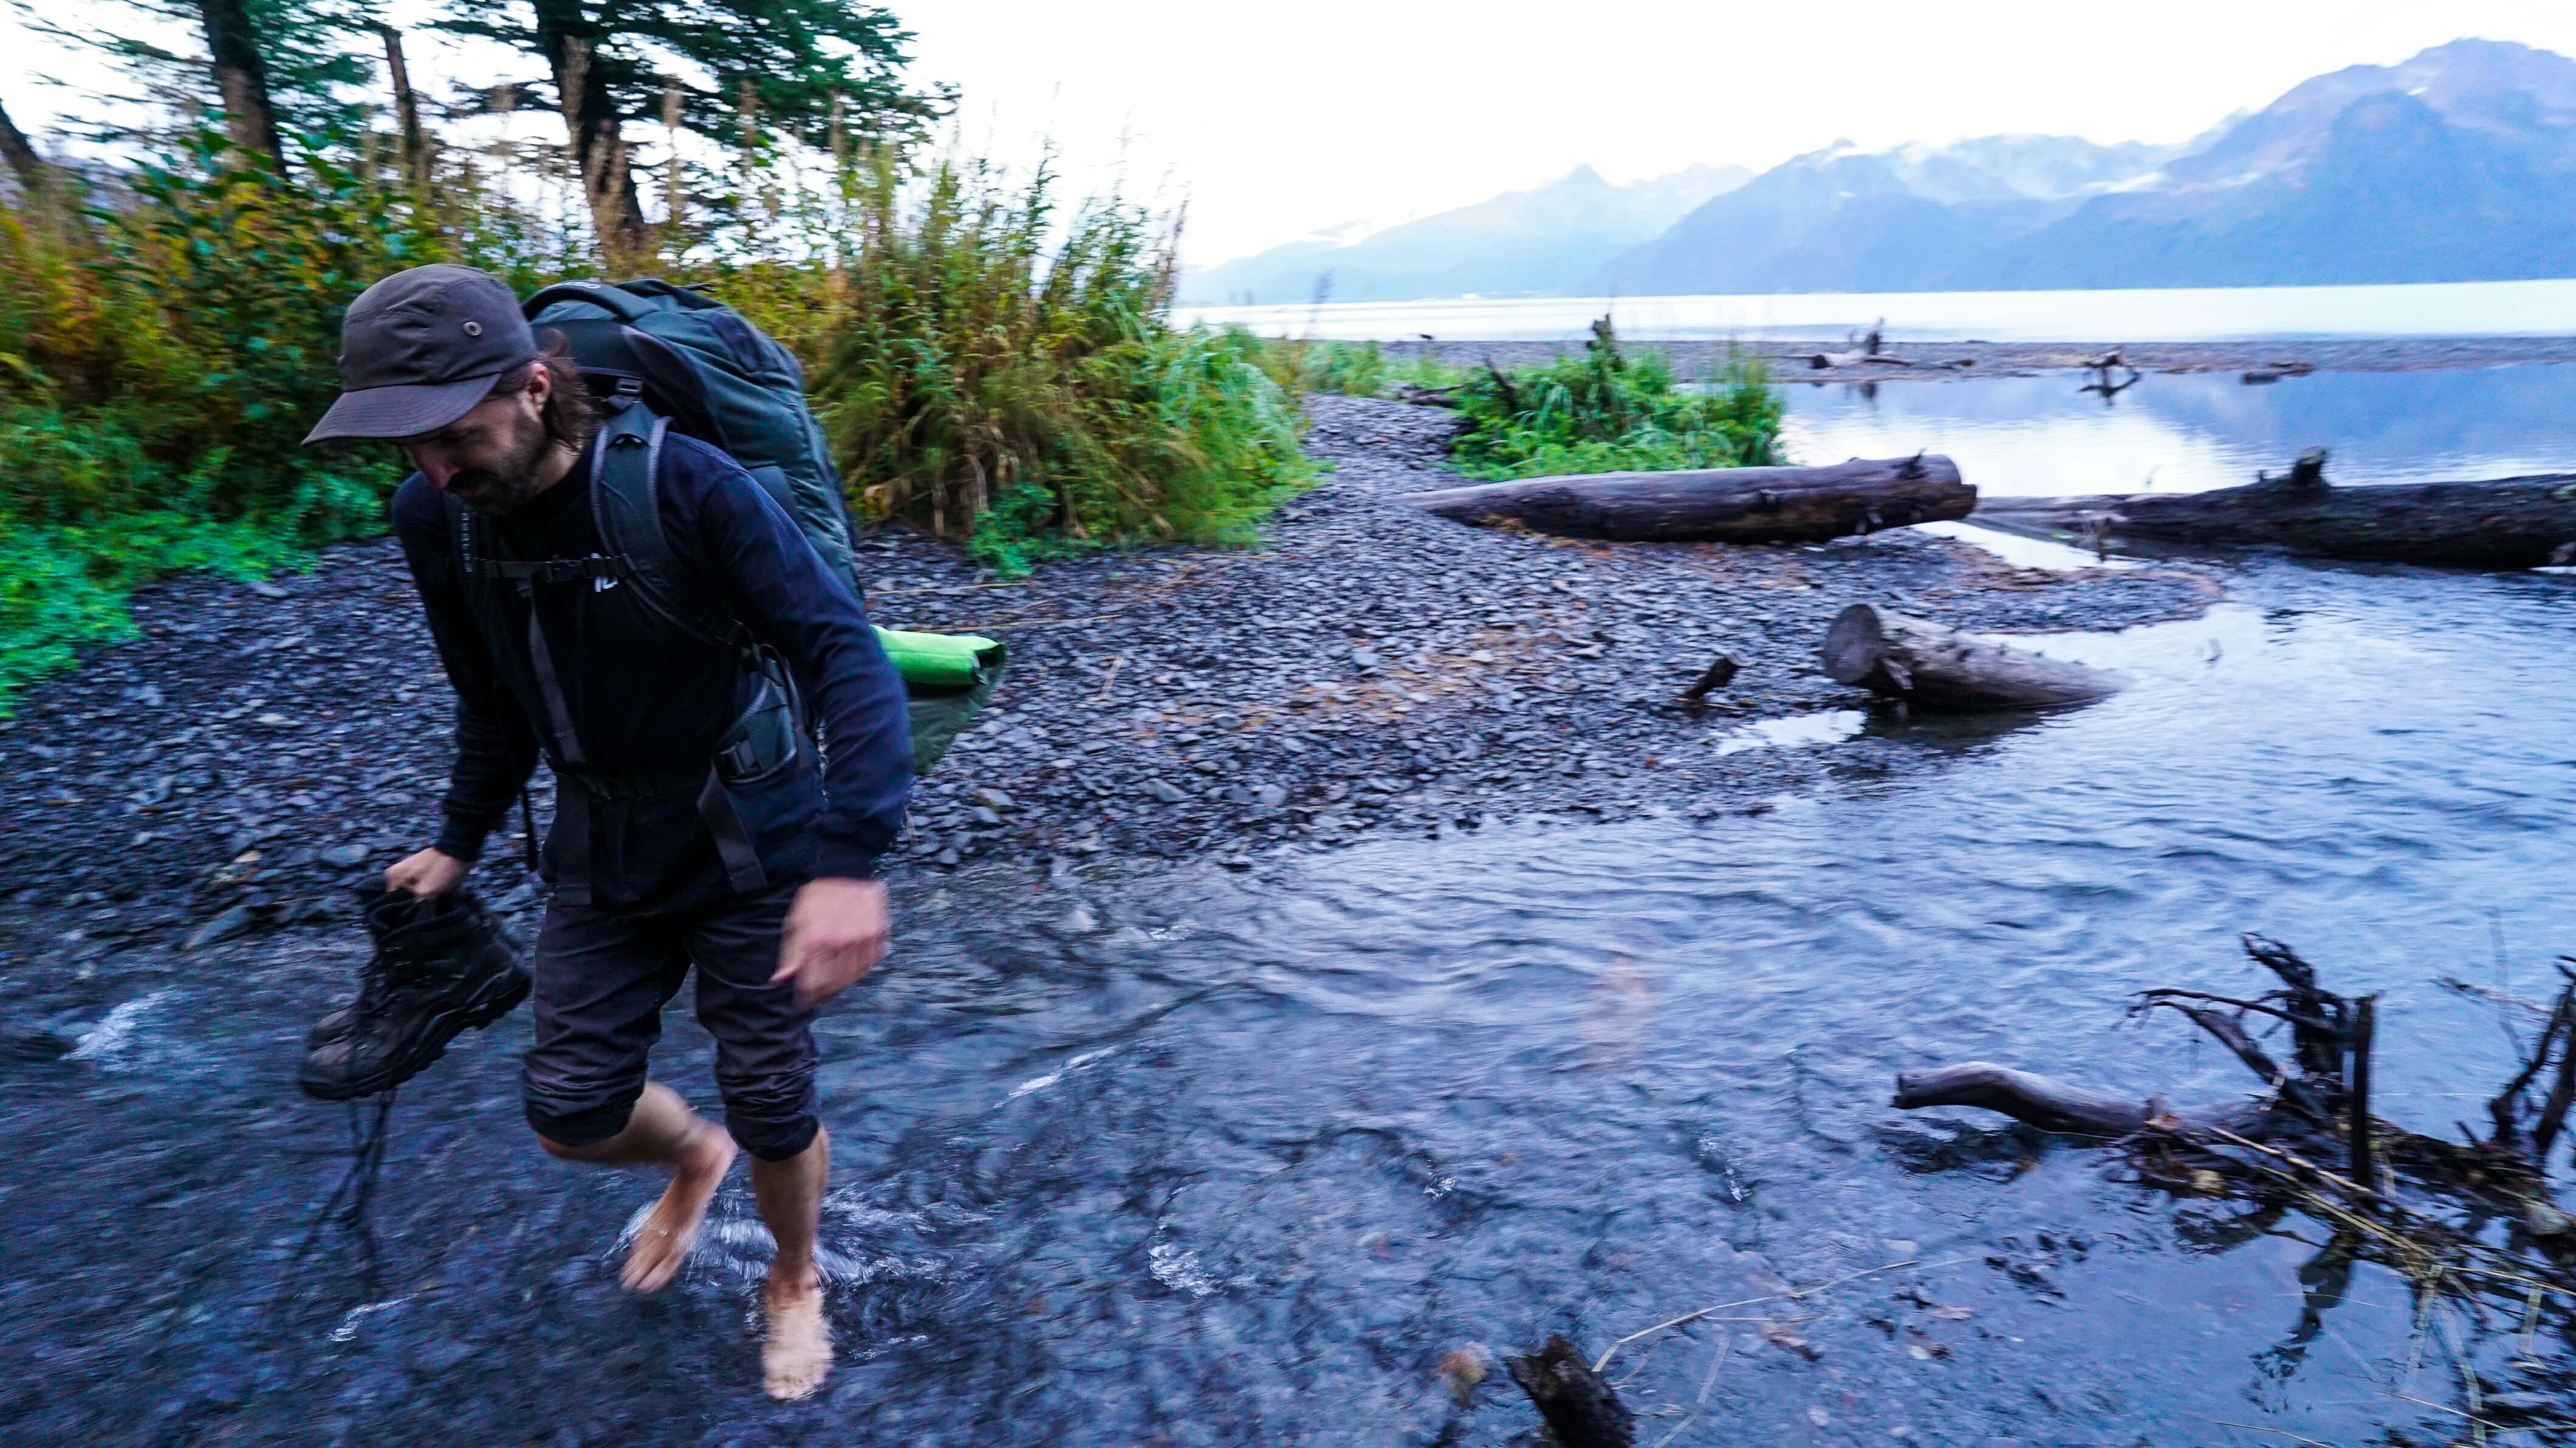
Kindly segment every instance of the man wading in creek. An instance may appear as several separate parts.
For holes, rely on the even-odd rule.
[[[790,516],[734,458],[689,437],[609,429],[646,462],[671,556],[740,626],[722,642],[660,613],[604,545],[595,508],[602,468],[636,465],[609,455],[601,408],[561,347],[544,348],[502,282],[467,268],[437,264],[383,279],[353,302],[344,320],[341,397],[307,439],[389,439],[418,470],[394,496],[394,523],[458,704],[455,765],[439,840],[386,871],[387,888],[429,901],[455,892],[544,752],[558,780],[558,809],[544,846],[551,896],[532,961],[535,1036],[522,1073],[525,1113],[547,1154],[572,1161],[668,1169],[671,1181],[635,1235],[622,1282],[647,1293],[674,1279],[740,1146],[777,1253],[765,1287],[764,1384],[779,1399],[809,1395],[829,1373],[831,1350],[814,1250],[830,1152],[816,1113],[814,1008],[863,976],[885,951],[891,922],[875,862],[896,834],[911,773],[904,690],[849,587],[831,573]],[[695,965],[697,1015],[715,1041],[725,1123],[721,1130],[645,1074],[661,1011]],[[363,1073],[369,1055],[414,1049],[488,984],[462,980],[329,1057],[329,1068]],[[828,782],[788,700],[791,681],[828,743]]]

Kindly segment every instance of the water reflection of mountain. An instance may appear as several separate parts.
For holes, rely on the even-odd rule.
[[[2336,454],[2329,476],[2345,485],[2576,469],[2576,367],[2534,365],[2474,370],[2324,373],[2249,386],[2235,374],[2152,375],[2108,403],[2077,391],[2082,379],[2072,374],[1958,383],[1787,388],[1793,444],[1807,460],[1935,448],[1959,458],[1974,480],[1997,491],[2076,491],[2139,487],[2152,469],[2157,489],[2192,490],[2249,482],[2257,468],[2279,469],[2304,447],[2325,445]]]

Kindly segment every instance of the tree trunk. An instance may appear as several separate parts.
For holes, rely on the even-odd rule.
[[[577,0],[535,0],[541,46],[550,65],[572,155],[601,247],[609,253],[642,251],[650,244],[617,114],[605,87],[590,83],[596,40]]]
[[[275,123],[266,70],[245,0],[199,0],[199,10],[212,61],[212,73],[225,110],[228,133],[235,146],[283,170],[283,153]]]
[[[416,96],[410,82],[399,30],[392,26],[379,24],[378,28],[384,41],[390,82],[394,94],[406,174],[416,191],[426,192],[430,181],[431,161],[428,138],[422,126]]]
[[[2576,474],[2537,475],[2489,481],[2333,488],[2324,478],[2325,449],[2312,449],[2299,458],[2288,475],[2242,487],[2194,494],[2142,494],[2063,498],[1993,498],[1979,504],[1978,522],[2094,546],[2122,538],[2227,545],[2269,545],[2306,555],[2492,569],[2526,568],[2549,563],[2555,552],[2576,541]]]
[[[2125,678],[2085,666],[1991,643],[1922,620],[1857,603],[1842,611],[1830,628],[1821,652],[1826,671],[1839,682],[1863,687],[1931,709],[1968,710],[2053,708],[2090,702],[2125,688]]]
[[[1605,1381],[1595,1374],[1579,1351],[1562,1335],[1551,1335],[1538,1355],[1505,1357],[1505,1366],[1517,1383],[1526,1391],[1563,1448],[1631,1448],[1634,1442],[1634,1416]]]
[[[1918,455],[1911,459],[1857,460],[1828,467],[1775,467],[1559,476],[1447,489],[1404,496],[1404,501],[1441,517],[1480,526],[1510,523],[1558,536],[1621,541],[1717,541],[1733,543],[1816,541],[1968,515],[1977,497],[1948,457]]]
[[[4,107],[0,107],[0,152],[18,181],[22,195],[32,197],[48,189],[53,179],[52,167],[37,151],[29,139],[7,114]]]

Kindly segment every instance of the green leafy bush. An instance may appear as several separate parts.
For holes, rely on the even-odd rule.
[[[584,264],[525,208],[463,188],[431,202],[314,146],[298,156],[293,183],[245,161],[216,132],[200,130],[80,196],[72,178],[0,206],[0,629],[0,708],[19,685],[122,629],[124,594],[165,571],[203,569],[248,576],[301,563],[311,545],[382,531],[386,495],[402,469],[383,446],[301,449],[301,438],[337,392],[338,321],[348,301],[377,277],[426,260],[464,260],[525,284]]]
[[[254,525],[217,523],[165,510],[146,510],[93,526],[28,525],[0,519],[0,706],[25,684],[73,663],[78,649],[117,641],[133,633],[126,602],[133,589],[167,572],[208,571],[239,578],[256,578],[293,560],[300,550],[274,532]]]
[[[1454,393],[1465,425],[1452,449],[1457,469],[1471,478],[1494,480],[1561,474],[1770,465],[1779,460],[1778,437],[1783,408],[1760,361],[1733,355],[1722,377],[1691,391],[1676,383],[1666,356],[1650,350],[1631,356],[1619,346],[1605,318],[1583,353],[1538,367],[1501,370],[1490,365],[1459,382]]]

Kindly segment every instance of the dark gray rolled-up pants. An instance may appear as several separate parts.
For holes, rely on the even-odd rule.
[[[613,913],[583,905],[551,904],[541,928],[533,962],[535,1042],[523,1066],[523,1101],[528,1122],[547,1139],[569,1146],[596,1145],[623,1130],[645,1083],[649,1051],[660,1034],[660,1012],[696,966],[696,1015],[717,1044],[716,1074],[729,1135],[754,1156],[775,1162],[802,1153],[818,1130],[812,1010],[796,1005],[792,983],[770,983],[778,966],[781,928],[800,881],[668,914]]]

